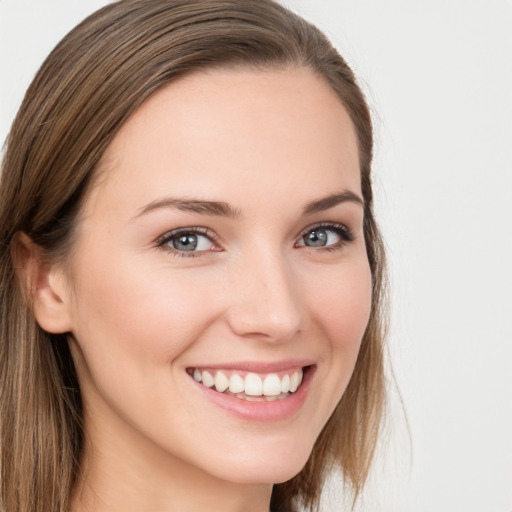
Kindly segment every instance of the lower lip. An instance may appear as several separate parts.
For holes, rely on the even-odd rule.
[[[209,401],[237,417],[247,420],[265,422],[270,422],[283,420],[292,416],[298,412],[302,407],[306,399],[316,367],[308,367],[304,374],[303,380],[297,391],[291,394],[286,398],[269,402],[263,401],[248,401],[241,399],[215,391],[203,385],[192,379],[190,380],[197,388]]]

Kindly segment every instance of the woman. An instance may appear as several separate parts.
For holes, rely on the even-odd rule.
[[[372,209],[371,179],[372,133],[368,108],[349,67],[317,29],[272,1],[122,0],[99,10],[66,36],[46,60],[27,93],[8,138],[1,185],[1,431],[2,511],[203,510],[290,511],[317,506],[325,477],[337,467],[357,497],[368,475],[383,409],[382,327],[383,251]]]

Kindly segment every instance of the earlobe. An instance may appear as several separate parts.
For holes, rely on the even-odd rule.
[[[22,287],[27,301],[31,307],[37,321],[41,328],[50,333],[63,333],[72,331],[69,294],[64,273],[59,265],[46,262],[43,257],[43,250],[38,244],[34,243],[30,237],[24,233],[18,232],[13,241],[12,256],[17,276]]]

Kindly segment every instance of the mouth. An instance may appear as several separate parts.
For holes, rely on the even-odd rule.
[[[275,372],[261,373],[229,369],[215,368],[187,368],[187,373],[197,382],[215,392],[249,402],[269,402],[286,399],[299,390],[304,376],[312,366],[304,366]]]

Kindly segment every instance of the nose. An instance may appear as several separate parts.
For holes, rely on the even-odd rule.
[[[258,252],[254,257],[246,259],[232,275],[233,279],[230,283],[231,293],[231,301],[227,316],[231,330],[239,336],[246,337],[257,337],[266,341],[276,343],[282,343],[291,339],[305,327],[306,316],[300,295],[300,287],[298,282],[294,277],[291,265],[280,254]]]

